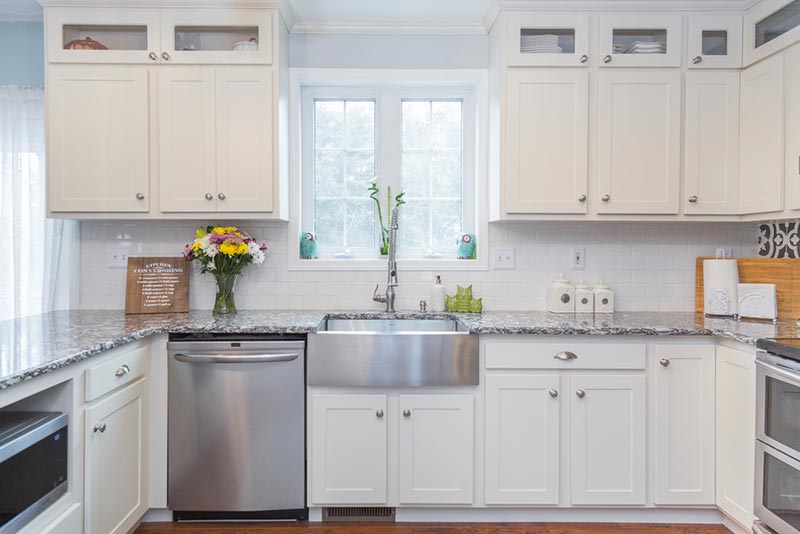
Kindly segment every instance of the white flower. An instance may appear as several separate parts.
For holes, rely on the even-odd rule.
[[[253,263],[257,265],[261,264],[265,261],[266,257],[265,253],[259,249],[254,253],[250,253],[253,255]]]
[[[218,253],[218,249],[217,245],[213,244],[209,244],[204,250],[204,251],[208,257],[213,259],[217,254]]]
[[[207,249],[211,243],[210,239],[210,235],[207,234],[200,239],[201,246],[203,249]]]

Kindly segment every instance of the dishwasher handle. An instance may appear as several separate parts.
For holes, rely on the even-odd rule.
[[[300,353],[284,353],[262,354],[233,355],[228,356],[221,354],[203,354],[177,353],[173,355],[175,360],[186,363],[228,363],[232,364],[241,363],[258,363],[281,362],[286,362],[295,360],[299,357]]]

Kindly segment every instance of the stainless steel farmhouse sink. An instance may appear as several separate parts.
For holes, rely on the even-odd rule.
[[[320,324],[316,333],[309,334],[307,345],[307,383],[312,386],[399,387],[478,385],[479,381],[479,359],[478,336],[472,334],[455,319],[438,316],[423,319],[388,316],[377,318],[345,318],[327,317]]]

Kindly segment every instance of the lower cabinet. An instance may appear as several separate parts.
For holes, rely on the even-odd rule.
[[[557,374],[487,374],[485,382],[486,425],[485,430],[485,500],[487,504],[528,504],[533,505],[558,504],[559,496],[560,425],[559,390],[560,379]]]
[[[145,425],[146,379],[142,379],[88,406],[85,411],[85,491],[86,495],[85,512],[85,534],[106,534],[127,533],[148,509],[146,494],[147,483],[146,474],[147,429]]]
[[[716,503],[720,510],[746,528],[750,528],[754,518],[753,513],[755,474],[755,446],[756,376],[755,359],[753,353],[724,347],[717,347],[716,362],[716,439],[718,444],[716,460]]]
[[[577,505],[646,505],[646,380],[644,375],[632,375],[575,375],[571,377],[571,503]]]

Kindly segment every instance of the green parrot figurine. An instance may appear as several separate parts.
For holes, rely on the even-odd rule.
[[[317,243],[315,234],[311,232],[305,232],[301,238],[300,247],[300,255],[301,259],[317,259]]]

